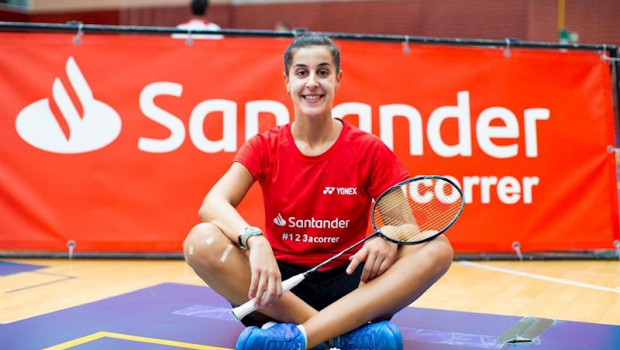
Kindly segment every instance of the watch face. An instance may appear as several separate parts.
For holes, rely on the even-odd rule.
[[[247,245],[247,241],[249,237],[255,236],[262,235],[262,230],[259,228],[250,226],[244,229],[243,232],[238,238],[240,246],[245,250],[248,250],[249,248]]]
[[[263,233],[262,232],[259,228],[255,227],[250,227],[246,228],[246,233],[254,234],[258,233],[259,234]]]

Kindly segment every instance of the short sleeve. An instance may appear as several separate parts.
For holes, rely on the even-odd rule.
[[[406,168],[398,158],[395,153],[386,146],[380,139],[376,138],[372,148],[370,160],[370,175],[369,182],[367,186],[367,190],[371,197],[375,199],[386,190],[390,187],[401,181],[403,181],[410,177]]]
[[[244,165],[251,173],[255,180],[259,180],[262,176],[264,172],[264,164],[266,163],[265,154],[265,143],[261,135],[258,134],[246,141],[241,147],[237,153],[233,161]]]

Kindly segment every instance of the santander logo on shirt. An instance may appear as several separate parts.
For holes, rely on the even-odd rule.
[[[111,143],[119,136],[121,129],[121,119],[118,113],[108,105],[100,101],[96,100],[90,87],[73,57],[69,57],[66,63],[66,73],[71,86],[66,87],[59,78],[55,78],[52,87],[52,100],[44,98],[30,104],[20,111],[16,119],[16,131],[25,142],[39,149],[55,153],[72,154],[90,152],[104,147]],[[68,87],[78,99],[74,102],[68,93]],[[51,108],[52,103],[61,114],[59,116]]]
[[[286,221],[285,221],[280,213],[278,213],[278,215],[274,218],[273,222],[278,226],[283,227],[286,225]]]
[[[299,218],[292,216],[285,220],[279,212],[276,217],[272,220],[276,225],[280,227],[296,228],[301,229],[315,228],[322,229],[345,229],[349,227],[351,220],[347,219],[342,219],[338,218],[332,219],[318,219],[314,217],[308,218],[310,219]]]

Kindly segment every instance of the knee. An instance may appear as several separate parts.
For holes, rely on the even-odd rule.
[[[211,224],[207,223],[200,223],[193,227],[188,234],[185,239],[183,243],[183,249],[186,257],[189,255],[193,255],[193,251],[196,246],[207,241],[211,237],[215,239],[214,235],[216,234],[217,228]]]
[[[436,238],[430,242],[428,251],[429,257],[436,269],[437,274],[440,276],[444,274],[450,267],[452,263],[454,256],[454,252],[449,240],[443,235]]]
[[[185,258],[189,265],[193,267],[195,264],[199,264],[203,267],[210,264],[212,262],[220,259],[215,257],[215,253],[222,250],[222,247],[225,248],[230,244],[230,240],[214,225],[207,223],[200,223],[192,228],[183,243],[183,250]]]

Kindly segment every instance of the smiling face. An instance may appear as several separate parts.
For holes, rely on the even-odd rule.
[[[285,74],[285,79],[287,90],[291,97],[294,103],[296,116],[302,115],[311,116],[331,116],[331,109],[335,93],[340,82],[342,74],[336,64],[335,60],[329,47],[322,45],[314,45],[299,48],[294,51],[292,57],[288,70]]]

